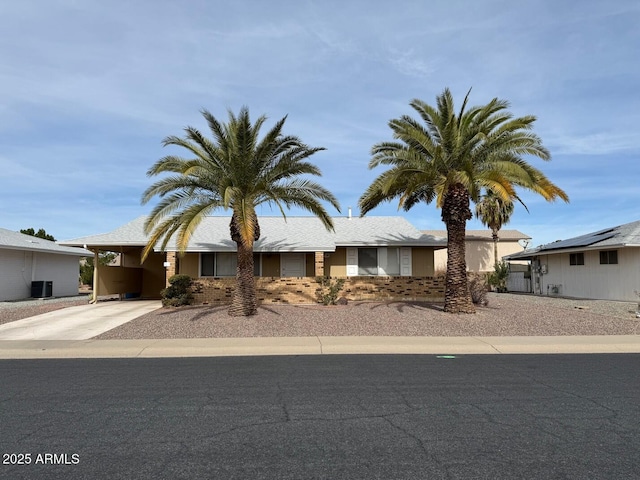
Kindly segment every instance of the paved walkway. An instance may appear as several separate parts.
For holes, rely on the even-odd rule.
[[[131,300],[133,301],[124,301],[102,302],[65,308],[35,316],[0,325],[0,341],[7,340],[86,340],[125,323],[137,317],[161,307],[160,301]]]

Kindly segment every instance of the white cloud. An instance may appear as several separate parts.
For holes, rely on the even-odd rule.
[[[611,155],[628,152],[633,152],[640,153],[640,138],[637,133],[629,132],[622,132],[620,133],[597,133],[588,135],[558,136],[547,136],[547,142],[555,154],[586,155]]]

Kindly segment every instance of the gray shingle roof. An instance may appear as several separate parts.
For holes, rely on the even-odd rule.
[[[79,248],[67,246],[63,246],[55,242],[24,234],[2,228],[0,228],[0,249],[20,250],[27,251],[32,251],[79,256],[93,256],[92,252]]]
[[[500,240],[509,240],[532,239],[529,236],[517,230],[501,229],[499,232],[499,236]],[[467,240],[492,240],[492,235],[491,230],[466,230],[466,234],[465,236]],[[423,233],[446,238],[447,234],[447,230],[423,230]]]
[[[446,246],[446,241],[420,232],[403,217],[333,217],[335,232],[328,232],[317,217],[300,217],[290,216],[285,219],[281,217],[259,217],[261,236],[254,246],[255,252],[300,251],[334,251],[337,246],[396,245],[419,246]],[[192,236],[187,251],[235,251],[237,245],[230,239],[229,228],[230,217],[209,216],[204,219]],[[112,246],[145,246],[147,241],[143,228],[146,217],[141,216],[111,232],[64,241],[64,245]],[[175,250],[176,246],[173,238],[167,246],[168,251]]]
[[[382,246],[386,245],[427,246],[446,246],[446,240],[420,231],[403,217],[338,217],[333,219],[336,231],[335,242],[337,246]]]

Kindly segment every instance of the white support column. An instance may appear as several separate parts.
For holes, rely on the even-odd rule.
[[[90,303],[96,303],[98,298],[98,277],[99,255],[99,251],[97,248],[94,252],[94,261],[93,284],[93,292],[92,299]]]

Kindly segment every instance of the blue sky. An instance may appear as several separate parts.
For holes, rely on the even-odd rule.
[[[483,104],[496,97],[508,100],[515,115],[534,114],[538,119],[534,128],[552,154],[552,161],[530,160],[570,195],[571,203],[549,203],[527,192],[521,194],[531,213],[518,205],[509,226],[532,236],[536,245],[640,219],[640,61],[640,2],[627,0],[568,2],[548,0],[522,2],[504,1],[275,1],[151,0],[98,2],[89,0],[24,0],[0,4],[0,85],[3,97],[0,106],[0,228],[43,228],[60,240],[110,231],[151,209],[140,204],[141,194],[151,182],[145,171],[163,155],[182,152],[160,146],[165,135],[180,135],[187,124],[207,131],[199,109],[206,108],[220,119],[247,104],[254,118],[266,113],[268,127],[287,114],[285,133],[296,135],[309,145],[328,148],[311,158],[324,172],[320,181],[338,197],[345,213],[350,205],[357,215],[357,199],[381,170],[368,171],[371,145],[391,139],[388,120],[413,111],[408,104],[415,97],[431,103],[448,86],[459,103],[472,86],[471,104]],[[393,203],[376,208],[371,215],[403,215],[419,229],[445,229],[435,205],[420,205],[405,214]],[[475,218],[467,228],[483,228]],[[279,214],[264,207],[262,215]]]

